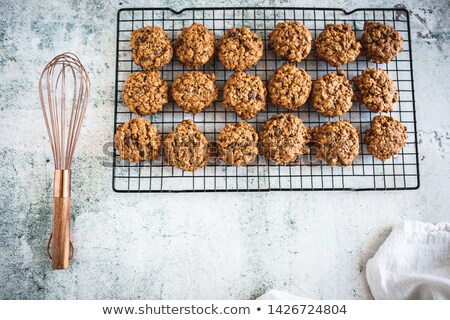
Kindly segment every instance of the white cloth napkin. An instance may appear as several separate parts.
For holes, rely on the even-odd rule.
[[[391,233],[372,258],[367,262],[366,277],[371,291],[375,299],[450,299],[450,224],[443,222],[435,225],[416,221],[406,221],[393,228]]]
[[[288,293],[273,289],[272,289],[255,299],[258,300],[310,300],[310,298],[302,297],[293,295]]]

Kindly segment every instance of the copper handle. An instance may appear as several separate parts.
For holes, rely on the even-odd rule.
[[[71,170],[55,170],[54,179],[55,177],[52,223],[52,236],[51,240],[52,248],[52,252],[51,256],[53,269],[67,269],[69,265],[70,245],[70,194],[71,174]]]

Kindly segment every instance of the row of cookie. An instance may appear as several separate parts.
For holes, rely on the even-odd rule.
[[[173,51],[171,40],[161,27],[146,26],[132,32],[130,40],[133,60],[138,65],[148,70],[152,70],[163,66],[171,61],[174,51],[181,63],[188,67],[197,68],[212,61],[216,50],[214,35],[204,26],[194,22],[190,27],[183,28],[175,42]],[[333,66],[340,66],[356,59],[360,55],[365,55],[369,61],[376,63],[386,63],[393,59],[402,50],[403,40],[399,32],[389,25],[376,22],[365,21],[363,34],[359,43],[349,24],[327,24],[317,39],[314,40],[317,59],[326,61]],[[226,31],[219,41],[218,55],[219,59],[227,70],[242,71],[255,66],[262,56],[264,47],[263,41],[257,34],[246,27],[238,28],[234,27]],[[269,40],[268,45],[276,55],[293,63],[306,59],[312,48],[312,35],[306,26],[297,21],[279,22],[268,36]]]
[[[349,111],[352,106],[352,101],[357,100],[366,105],[367,109],[375,113],[389,112],[393,110],[393,104],[398,101],[398,95],[395,83],[385,70],[369,68],[353,79],[360,97],[354,95],[351,83],[347,78],[342,70],[329,73],[312,82],[311,77],[304,69],[298,69],[295,65],[286,64],[275,71],[268,81],[268,89],[270,98],[274,106],[294,111],[305,104],[310,95],[312,105],[321,116],[332,117],[337,117]],[[169,100],[169,84],[162,79],[158,70],[143,72],[134,72],[126,79],[122,93],[123,102],[132,113],[136,113],[143,116],[158,113]],[[260,77],[238,71],[227,79],[223,93],[223,106],[227,109],[236,112],[239,117],[245,120],[253,118],[266,107],[266,88]],[[212,105],[219,98],[218,87],[215,82],[215,74],[205,74],[199,71],[191,71],[179,75],[174,79],[171,90],[171,94],[175,102],[187,113],[197,114]]]
[[[350,166],[359,152],[359,141],[360,131],[346,120],[325,123],[312,129],[307,128],[299,117],[289,114],[275,114],[262,127],[259,134],[246,122],[240,122],[226,125],[217,138],[216,145],[218,157],[228,165],[235,166],[245,166],[254,161],[259,152],[258,144],[267,159],[281,165],[297,162],[302,154],[307,154],[310,150],[309,143],[313,142],[317,159],[325,161],[331,166]],[[191,120],[185,120],[178,124],[175,130],[167,135],[163,143],[165,160],[171,165],[183,170],[192,171],[207,165],[211,153],[212,145]],[[122,160],[132,162],[159,159],[162,139],[156,128],[150,121],[139,118],[135,118],[117,127],[114,139],[114,144]],[[388,116],[378,116],[373,119],[370,127],[365,133],[364,143],[371,154],[383,161],[399,153],[406,143],[406,135],[407,129],[400,121]]]

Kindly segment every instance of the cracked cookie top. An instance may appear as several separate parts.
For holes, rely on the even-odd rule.
[[[187,67],[192,67],[197,68],[212,61],[215,51],[215,44],[214,35],[204,26],[198,23],[194,23],[189,27],[182,28],[182,32],[178,36],[174,45],[175,49],[175,53],[181,63]]]
[[[257,34],[246,27],[240,28],[233,28],[226,31],[224,35],[219,41],[219,59],[227,70],[243,71],[252,67],[259,61],[263,53],[263,43],[261,39]]]
[[[150,120],[145,120],[141,118],[134,118],[129,121],[118,126],[114,138],[114,145],[118,152],[122,160],[127,160],[130,162],[136,162],[160,158],[160,150],[162,138],[155,126],[151,125]]]
[[[220,133],[216,141],[219,156],[227,165],[238,166],[244,166],[254,161],[258,153],[258,133],[247,123],[242,121],[234,124],[228,124]]]
[[[312,89],[312,97],[311,102],[316,111],[323,116],[330,117],[335,117],[340,116],[350,110],[352,106],[353,90],[350,82],[342,70],[338,70],[338,73],[331,72],[321,77],[314,81]]]
[[[314,128],[312,138],[316,152],[317,159],[327,162],[329,166],[334,166],[338,165],[343,167],[351,165],[354,159],[359,153],[359,130],[351,125],[347,120],[343,120],[335,122],[326,122],[322,125]]]
[[[275,73],[270,77],[268,87],[269,94],[272,102],[275,106],[285,108],[291,110],[296,110],[306,102],[311,91],[312,83],[310,75],[303,69],[299,69],[294,65],[290,64],[286,64],[275,71]]]
[[[261,142],[261,148],[266,158],[273,161],[277,164],[283,165],[298,161],[301,155],[310,152],[307,144],[310,140],[310,135],[308,130],[301,119],[291,114],[276,114],[269,119],[262,127],[259,134],[259,138]]]
[[[178,75],[173,81],[171,89],[172,96],[175,102],[187,113],[191,113],[195,115],[197,113],[212,105],[218,98],[218,88],[215,82],[215,77],[214,73],[206,74],[199,71],[192,71]]]
[[[148,70],[156,69],[165,65],[171,61],[173,53],[171,41],[165,31],[159,26],[154,27],[148,26],[133,31],[131,35],[130,44],[132,51],[132,57],[135,63]]]
[[[373,120],[369,129],[366,130],[364,141],[370,154],[379,159],[384,161],[401,152],[406,143],[407,133],[407,128],[399,121],[389,116],[376,116]]]
[[[130,112],[145,116],[145,115],[154,114],[161,110],[168,101],[168,90],[169,86],[167,82],[161,78],[160,72],[156,70],[152,71],[144,72],[134,72],[129,75],[125,81],[122,93],[123,103],[129,108]]]
[[[168,134],[164,140],[164,152],[165,160],[171,165],[182,170],[194,172],[194,171],[207,165],[210,155],[210,147],[211,145],[201,131],[197,130],[195,123],[190,120],[185,120],[179,123],[174,131]]]
[[[399,32],[389,25],[377,22],[365,21],[363,34],[361,38],[362,50],[362,54],[366,56],[369,61],[376,63],[387,63],[403,50],[403,40]]]
[[[266,104],[266,89],[261,79],[257,76],[238,71],[228,78],[224,87],[223,98],[223,106],[227,109],[235,111],[239,117],[245,120],[248,120],[255,117],[257,113],[263,110]]]
[[[311,34],[306,26],[299,22],[290,21],[288,22],[281,22],[277,24],[272,32],[268,36],[269,40],[268,44],[275,54],[281,58],[286,59],[290,62],[299,62],[306,59],[311,50],[312,38]]]
[[[353,78],[356,87],[359,91],[357,97],[361,104],[365,104],[367,109],[375,113],[389,112],[393,110],[393,104],[398,101],[399,97],[397,92],[395,83],[386,71],[381,69],[369,68],[362,72],[362,74]]]
[[[320,34],[318,38],[314,40],[316,51],[316,58],[319,60],[325,60],[331,65],[337,67],[347,63],[351,61],[355,61],[360,53],[361,45],[356,39],[356,35],[352,30],[350,25],[346,24],[328,24]]]

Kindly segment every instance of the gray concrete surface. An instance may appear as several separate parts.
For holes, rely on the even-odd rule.
[[[117,194],[112,191],[110,161],[102,149],[112,138],[116,12],[120,7],[149,6],[149,1],[3,1],[0,7],[0,299],[251,299],[272,288],[318,299],[371,299],[364,276],[364,265],[387,235],[393,225],[405,219],[437,222],[450,219],[450,153],[450,98],[450,58],[450,6],[448,1],[322,1],[320,5],[345,8],[406,6],[411,12],[412,33],[421,176],[421,188],[416,191],[390,192],[297,192],[213,194]],[[52,272],[44,249],[51,225],[52,166],[50,149],[37,96],[37,81],[43,66],[56,54],[68,50],[77,52],[88,68],[94,85],[91,100],[77,150],[74,165],[72,236],[76,247],[76,257],[68,271]],[[184,0],[180,1],[153,1],[152,5],[179,8],[191,6],[237,6],[251,4],[313,7],[318,1],[201,1]]]

